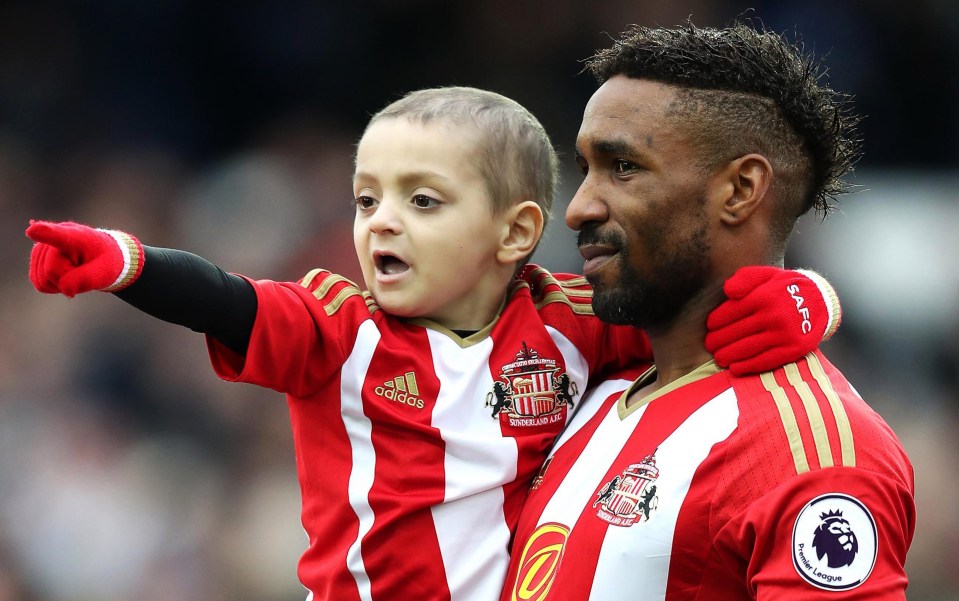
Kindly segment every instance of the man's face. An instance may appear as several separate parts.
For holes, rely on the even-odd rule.
[[[665,112],[674,98],[675,88],[654,82],[615,76],[602,85],[588,103],[577,139],[577,160],[585,177],[565,214],[568,226],[579,232],[578,245],[585,260],[584,274],[594,288],[593,309],[603,321],[647,328],[667,328],[705,287],[710,268],[710,244],[704,194],[707,176],[696,162],[693,144]]]

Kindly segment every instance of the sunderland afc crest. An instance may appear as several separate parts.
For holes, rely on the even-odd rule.
[[[501,381],[494,382],[493,390],[487,393],[486,406],[492,407],[492,418],[498,418],[512,426],[536,426],[564,421],[566,407],[573,406],[573,397],[579,390],[567,373],[558,373],[561,369],[555,360],[543,357],[524,342],[522,348],[515,356],[514,360],[501,368]]]
[[[659,475],[654,452],[639,462],[630,465],[620,474],[615,476],[601,487],[592,506],[597,509],[597,517],[612,525],[626,527],[649,520],[658,505],[657,485],[656,481]]]

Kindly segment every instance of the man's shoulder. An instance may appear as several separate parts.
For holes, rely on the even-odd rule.
[[[770,458],[779,457],[783,465],[798,473],[833,467],[854,467],[878,471],[898,470],[908,462],[899,440],[885,421],[860,395],[842,373],[817,350],[798,361],[769,372],[741,378],[731,378],[740,408],[740,436],[744,445],[756,444],[756,452]]]
[[[808,354],[796,362],[790,363],[771,371],[745,376],[731,376],[730,380],[740,402],[740,409],[751,419],[767,419],[789,422],[794,418],[799,421],[809,421],[818,428],[820,420],[832,416],[845,426],[845,421],[854,418],[856,423],[848,425],[858,427],[867,427],[882,424],[882,418],[871,408],[841,371],[832,364],[819,350]]]

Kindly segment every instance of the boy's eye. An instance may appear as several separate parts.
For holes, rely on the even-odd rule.
[[[424,209],[431,208],[439,204],[437,200],[425,195],[419,194],[413,196],[412,200],[412,204],[418,208],[422,208]]]
[[[366,196],[360,196],[355,198],[354,202],[359,209],[367,209],[371,208],[375,205],[376,201],[372,197]]]
[[[620,159],[616,159],[614,163],[614,171],[619,174],[626,173],[630,172],[636,169],[636,165],[628,161]]]

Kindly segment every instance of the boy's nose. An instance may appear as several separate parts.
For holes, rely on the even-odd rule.
[[[396,209],[391,202],[381,201],[376,210],[370,217],[369,222],[369,227],[372,232],[377,233],[399,233],[402,229],[402,222]]]

